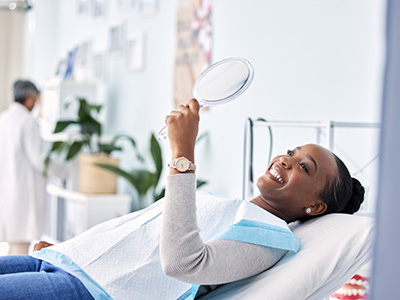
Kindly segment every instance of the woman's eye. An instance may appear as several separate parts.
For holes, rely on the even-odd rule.
[[[309,171],[307,167],[304,163],[300,163],[300,165],[308,174],[309,172]]]
[[[287,150],[287,156],[288,154],[291,158],[293,155],[293,151],[291,150]]]

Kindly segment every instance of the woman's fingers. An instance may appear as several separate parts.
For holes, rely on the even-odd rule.
[[[172,118],[176,118],[177,116],[181,114],[181,112],[176,110],[172,110],[174,111],[171,111],[169,115],[167,115],[165,119],[165,123],[168,124],[172,121]]]
[[[180,113],[185,113],[190,111],[193,112],[198,113],[200,106],[196,99],[192,99],[185,105],[182,104],[177,107],[177,109],[171,111],[169,115],[166,116],[176,115]]]
[[[44,248],[46,248],[53,245],[53,244],[43,241],[41,241],[37,243],[34,246],[33,251],[38,251]]]
[[[198,112],[200,108],[200,106],[197,100],[193,98],[188,102],[188,106],[191,111],[195,112],[199,113]]]
[[[169,125],[174,122],[192,122],[191,119],[196,122],[198,122],[199,112],[200,106],[196,99],[192,99],[185,105],[182,104],[177,107],[177,109],[171,111],[169,115],[167,115],[165,119],[165,123]],[[185,121],[186,118],[190,118],[188,119]]]
[[[179,105],[177,109],[178,109],[179,112],[186,112],[190,109],[189,108],[187,105],[180,104],[182,105]]]

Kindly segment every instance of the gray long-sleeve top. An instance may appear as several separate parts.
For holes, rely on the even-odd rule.
[[[196,174],[191,174],[168,175],[166,186],[166,198],[164,206],[160,243],[160,253],[163,270],[167,275],[188,283],[204,285],[218,285],[246,278],[257,274],[273,266],[287,251],[241,242],[229,240],[215,240],[205,243],[201,239],[196,219]]]

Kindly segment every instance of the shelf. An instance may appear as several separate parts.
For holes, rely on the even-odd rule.
[[[48,222],[49,226],[47,234],[52,240],[63,241],[72,238],[98,224],[117,217],[127,214],[131,212],[131,196],[122,194],[86,194],[66,189],[62,187],[52,184],[48,184],[46,189],[49,201],[48,205],[49,209]]]

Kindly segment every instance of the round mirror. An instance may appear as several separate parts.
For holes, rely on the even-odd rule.
[[[242,94],[248,87],[252,81],[254,74],[254,70],[251,64],[246,59],[240,58],[229,58],[220,61],[212,65],[202,72],[196,81],[193,88],[193,97],[199,102],[200,107],[220,105],[230,101]],[[167,125],[158,133],[158,139],[161,140],[167,138]]]
[[[193,91],[193,96],[203,106],[214,106],[228,102],[234,99],[245,91],[252,81],[254,74],[253,66],[246,60],[242,58],[227,58],[212,65],[204,71],[201,74],[194,84]]]

